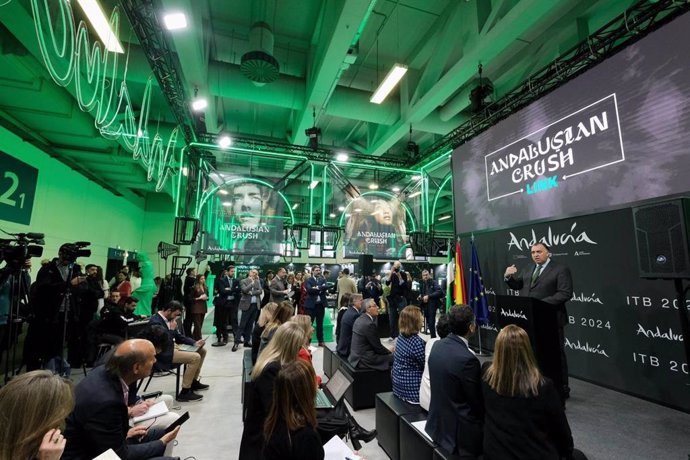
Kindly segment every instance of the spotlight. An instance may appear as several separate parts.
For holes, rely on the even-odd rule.
[[[395,186],[390,189],[395,193],[399,193],[401,189],[399,188],[401,187]]]
[[[198,112],[204,110],[208,105],[207,100],[204,98],[197,98],[192,102],[192,106],[193,110]]]
[[[339,205],[338,210],[342,212],[343,211],[345,210],[345,206],[340,206]]]
[[[163,19],[165,25],[168,30],[174,30],[183,29],[187,27],[186,17],[184,13],[171,13],[165,15]]]
[[[218,143],[219,147],[223,148],[223,149],[227,148],[231,146],[232,142],[231,138],[226,135],[219,138]]]
[[[346,153],[340,153],[336,155],[336,160],[340,162],[344,162],[348,161],[349,157]]]
[[[368,188],[371,190],[377,190],[379,187],[379,185],[375,183],[370,183],[372,184],[369,184]]]
[[[308,141],[309,147],[313,150],[317,150],[319,146],[319,137],[321,133],[320,128],[314,126],[305,130],[305,134],[309,139],[309,143]]]

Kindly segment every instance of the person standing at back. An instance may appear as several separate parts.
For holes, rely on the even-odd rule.
[[[323,325],[325,310],[327,306],[327,291],[328,287],[325,278],[321,276],[321,267],[317,265],[312,268],[312,275],[305,282],[305,289],[307,296],[304,307],[306,312],[312,319],[312,321],[316,321],[316,327],[318,346],[324,346],[324,336]]]
[[[406,273],[402,270],[400,261],[394,261],[389,277],[386,283],[390,288],[390,294],[388,295],[389,309],[389,319],[391,335],[391,339],[395,339],[398,335],[398,323],[399,313],[407,304],[407,296],[408,290]]]
[[[431,386],[430,408],[425,430],[435,442],[448,452],[464,460],[474,459],[482,453],[482,446],[484,407],[482,399],[480,362],[468,346],[468,338],[472,336],[476,330],[475,317],[470,307],[466,305],[454,305],[448,314],[449,324],[451,333],[445,338],[438,341],[433,347],[428,361]]]
[[[343,268],[342,272],[342,276],[338,279],[337,283],[338,299],[337,304],[340,305],[340,300],[343,294],[347,293],[354,294],[358,292],[356,284],[354,280],[349,276],[350,272],[348,268]]]

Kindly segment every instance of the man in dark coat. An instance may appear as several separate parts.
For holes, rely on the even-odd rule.
[[[136,339],[123,342],[104,366],[100,366],[87,375],[75,388],[75,406],[67,421],[65,432],[67,443],[62,459],[67,460],[90,460],[111,448],[123,460],[174,459],[164,455],[168,446],[177,437],[180,427],[167,434],[161,429],[148,429],[144,426],[130,428],[127,406],[129,385],[149,375],[155,360],[155,348],[149,340]]]
[[[217,312],[217,318],[215,312],[213,317],[219,319],[215,322],[216,328],[217,342],[212,346],[223,346],[227,344],[228,340],[228,336],[227,327],[229,319],[233,334],[236,334],[238,329],[238,307],[241,295],[240,285],[240,281],[235,278],[235,266],[230,264],[227,268],[216,281],[215,289],[218,295],[214,303]]]
[[[470,307],[466,305],[454,305],[448,314],[450,334],[433,345],[428,362],[431,387],[429,413],[425,429],[434,441],[451,454],[457,455],[461,459],[473,459],[482,454],[484,408],[481,387],[481,372],[479,360],[468,347],[468,338],[472,336],[476,330],[475,317]]]
[[[431,338],[436,338],[436,329],[435,325],[437,312],[440,306],[440,299],[444,297],[444,293],[428,270],[423,270],[422,275],[422,282],[420,285],[420,292],[419,299],[421,303],[422,310],[424,313]]]
[[[378,315],[378,306],[368,298],[365,312],[356,319],[353,326],[351,347],[348,360],[353,367],[377,369],[378,370],[389,370],[392,364],[393,359],[393,355],[387,348],[383,346],[378,336],[376,318]]]
[[[326,308],[328,304],[327,297],[328,285],[326,279],[321,276],[321,266],[314,266],[312,269],[312,276],[308,277],[304,283],[307,296],[304,306],[305,312],[311,317],[312,322],[316,321],[316,331],[319,346],[324,346],[324,341],[323,322]]]
[[[339,355],[347,358],[349,356],[351,347],[353,326],[358,317],[360,316],[363,303],[362,294],[352,294],[350,298],[350,304],[347,310],[344,314],[341,321],[340,336],[339,334],[337,345],[337,351]],[[367,299],[367,305],[371,302],[373,302],[373,299]]]
[[[559,337],[561,360],[561,369],[560,375],[547,375],[554,383],[563,401],[569,397],[570,390],[568,382],[568,369],[564,346],[564,327],[567,323],[567,314],[565,303],[572,298],[573,292],[572,277],[569,268],[551,259],[550,248],[544,243],[539,242],[531,246],[531,255],[535,265],[524,271],[519,275],[515,265],[508,266],[503,277],[510,288],[520,292],[520,296],[532,297],[551,305],[556,309],[559,328]]]

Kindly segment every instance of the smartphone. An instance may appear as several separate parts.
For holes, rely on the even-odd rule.
[[[179,426],[186,422],[190,417],[189,412],[185,412],[185,413],[172,423],[165,429],[165,434],[169,433]]]
[[[156,391],[154,392],[146,393],[141,395],[141,399],[145,400],[148,399],[160,397],[162,395],[162,391]]]

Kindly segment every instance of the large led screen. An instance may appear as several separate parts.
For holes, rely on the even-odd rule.
[[[618,207],[625,204],[690,191],[690,141],[690,54],[682,44],[690,42],[690,15],[686,14],[506,119],[456,149],[452,155],[452,162],[456,228],[459,234],[481,229],[502,228],[530,221],[569,216]]]

